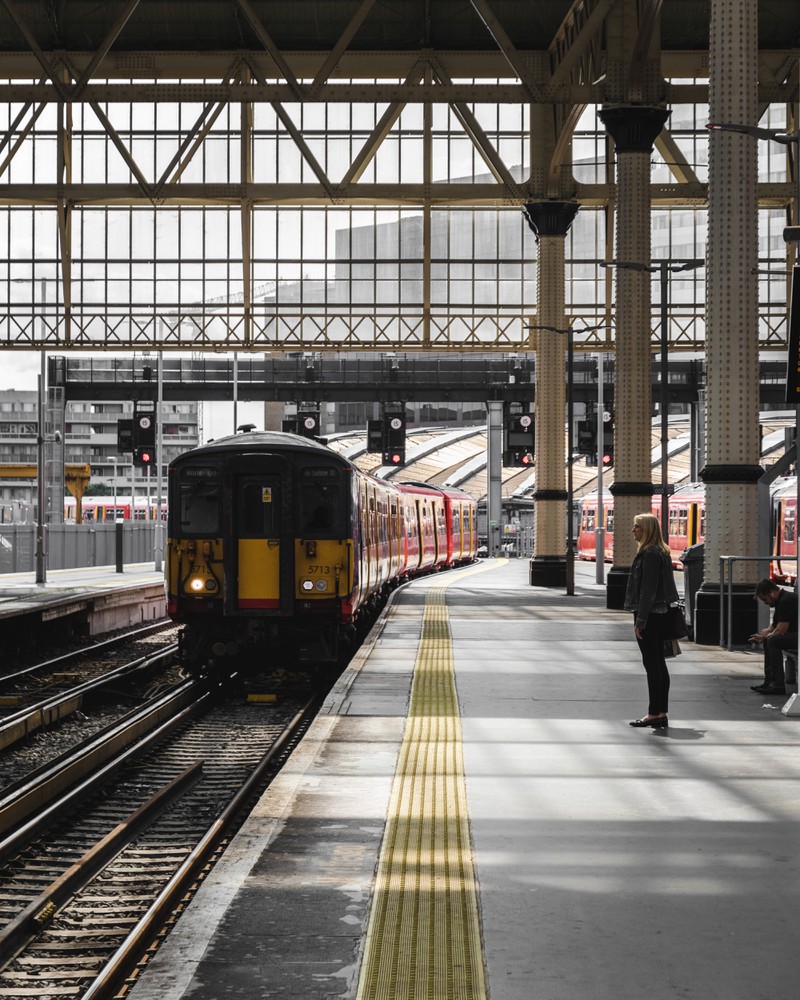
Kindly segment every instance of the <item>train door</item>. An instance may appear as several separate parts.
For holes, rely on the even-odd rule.
[[[294,523],[289,476],[273,458],[264,463],[263,469],[252,468],[262,464],[255,456],[248,456],[248,471],[239,471],[235,464],[231,474],[232,522],[229,535],[233,549],[234,569],[226,589],[226,611],[231,614],[260,612],[282,615],[292,613],[294,598]]]

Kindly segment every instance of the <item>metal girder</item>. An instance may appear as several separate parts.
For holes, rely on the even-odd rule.
[[[683,154],[666,126],[655,140],[655,146],[673,175],[680,184],[698,184],[699,180],[693,168]]]
[[[489,32],[518,78],[530,101],[537,101],[542,96],[539,83],[532,74],[522,54],[516,48],[493,11],[488,0],[469,0],[472,6],[487,28]]]
[[[414,103],[451,104],[457,102],[524,104],[598,104],[603,102],[602,84],[568,84],[542,87],[540,96],[534,101],[520,83],[455,83],[450,86],[377,82],[349,82],[324,84],[313,94],[297,96],[286,83],[219,83],[209,82],[174,82],[94,83],[85,85],[80,100],[107,103],[201,103],[207,101],[270,103],[275,100],[287,103],[310,100],[316,103]],[[73,101],[71,94],[62,95],[51,83],[11,83],[0,86],[1,97],[9,103]],[[704,83],[681,84],[665,83],[664,98],[671,103],[708,103],[708,86]],[[758,101],[789,103],[796,89],[788,84],[761,81],[758,87]],[[253,67],[258,61],[247,59]]]
[[[598,74],[594,71],[598,69],[594,55],[591,50],[598,37],[608,12],[617,0],[575,0],[547,51],[550,55],[551,75],[549,82],[550,86],[558,86],[568,82],[576,75],[581,82],[592,81]]]
[[[341,59],[353,38],[375,4],[376,0],[362,0],[361,4],[335,45],[315,75],[310,87],[311,96],[317,93],[322,86],[329,78]]]
[[[356,183],[335,185],[329,191],[320,183],[170,183],[158,188],[158,203],[163,204],[193,206],[206,205],[238,205],[244,199],[255,205],[319,206],[328,205],[367,205],[419,206],[428,201],[434,206],[482,207],[519,205],[530,198],[524,194],[510,194],[506,186],[501,184],[452,182],[393,184]],[[20,184],[0,185],[0,205],[56,205],[61,199],[73,205],[150,205],[156,192],[144,193],[139,185],[122,183]],[[651,202],[658,207],[678,205],[701,206],[707,203],[707,183],[687,182],[683,184],[655,184],[651,186]],[[783,207],[795,195],[792,182],[762,182],[758,187],[758,203],[760,207]],[[614,195],[614,185],[577,183],[574,197],[582,206],[595,207],[605,206]]]
[[[76,81],[72,91],[74,100],[79,98],[82,91],[92,77],[95,71],[103,60],[122,31],[139,4],[141,0],[129,0],[125,7],[121,10],[115,22],[103,40],[100,46],[93,56],[89,63],[82,71]]]
[[[507,197],[514,198],[523,198],[524,194],[502,160],[499,154],[488,138],[468,105],[460,102],[449,105],[462,125],[473,144],[499,183],[503,185],[507,192]],[[433,63],[433,69],[440,82],[448,84],[453,83],[440,65]]]
[[[302,92],[297,79],[288,64],[282,53],[275,44],[269,35],[257,14],[247,0],[233,0],[245,16],[253,30],[285,80],[295,99],[302,99]]]
[[[380,146],[399,118],[406,104],[394,102],[387,107],[341,181],[340,188],[346,187],[352,183],[358,182]],[[417,62],[406,80],[407,84],[416,83],[425,76],[425,65],[421,62]]]

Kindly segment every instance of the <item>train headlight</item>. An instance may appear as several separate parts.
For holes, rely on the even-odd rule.
[[[204,588],[204,580],[200,577],[195,577],[190,580],[189,585],[190,589],[195,592],[201,592]]]
[[[312,591],[314,588],[314,582],[308,579],[301,581],[301,588],[305,591]]]
[[[322,592],[326,591],[328,586],[326,579],[318,579],[315,584],[316,590]]]
[[[205,582],[205,589],[208,591],[212,591],[216,590],[217,586],[216,581],[212,578],[208,578]]]

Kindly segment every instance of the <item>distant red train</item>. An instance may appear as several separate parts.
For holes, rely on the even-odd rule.
[[[705,497],[703,484],[689,484],[679,488],[670,496],[669,511],[669,542],[674,566],[681,567],[680,556],[687,547],[705,539]],[[598,520],[598,497],[596,493],[582,497],[577,547],[579,559],[595,561],[596,556],[595,530]],[[605,493],[603,500],[603,508],[605,535],[605,561],[613,561],[614,522],[614,497]],[[661,498],[657,495],[652,502],[652,513],[661,520]]]
[[[779,479],[771,488],[771,552],[773,556],[771,575],[778,582],[794,585],[796,577],[796,546],[797,502],[796,479]],[[688,484],[677,489],[669,498],[669,544],[675,568],[683,568],[680,558],[685,548],[705,540],[706,522],[705,492],[703,484]],[[595,561],[596,556],[596,529],[598,521],[598,498],[596,493],[585,496],[580,503],[580,518],[577,543],[578,559]],[[613,561],[614,521],[614,497],[604,494],[603,507],[603,518],[605,529],[605,561]],[[661,520],[661,497],[655,496],[652,502],[652,513]]]
[[[130,496],[121,495],[117,497],[92,495],[83,497],[81,504],[82,518],[84,522],[110,522],[122,520],[157,520],[157,501],[153,498],[148,499],[144,496],[137,496],[133,505]],[[77,515],[77,503],[74,497],[66,497],[64,503],[64,518],[66,523],[75,523]],[[166,521],[167,511],[167,502],[163,499],[161,507],[161,519]],[[134,511],[135,517],[131,518]]]

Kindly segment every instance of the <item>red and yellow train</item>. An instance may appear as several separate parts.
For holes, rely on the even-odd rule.
[[[797,573],[796,547],[797,513],[797,480],[792,478],[778,480],[771,487],[770,517],[771,521],[771,576],[778,582],[794,585]],[[705,490],[703,484],[687,484],[676,489],[669,499],[669,543],[674,567],[683,568],[680,558],[685,548],[705,540],[706,522]],[[596,529],[599,519],[598,498],[596,492],[581,499],[577,544],[578,559],[596,560]],[[605,561],[613,560],[614,522],[614,496],[606,495],[603,502],[603,513]],[[661,497],[655,496],[652,502],[652,513],[661,520]]]
[[[169,467],[167,591],[169,616],[185,625],[181,642],[184,660],[194,669],[228,666],[244,651],[286,654],[289,658],[311,664],[335,664],[357,634],[370,624],[390,589],[414,575],[473,562],[478,545],[476,500],[464,492],[416,484],[395,484],[364,474],[347,459],[314,440],[278,432],[245,432],[211,442],[179,456]]]

